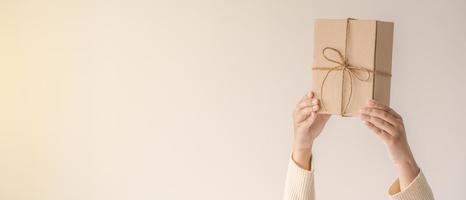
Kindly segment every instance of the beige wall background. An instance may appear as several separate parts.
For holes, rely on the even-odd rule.
[[[346,18],[375,19],[395,21],[395,38],[393,64],[392,106],[404,116],[412,148],[438,199],[457,200],[466,199],[466,161],[465,110],[466,2],[462,0],[435,1],[371,0],[337,1],[268,0],[246,1],[185,0],[163,1],[138,0],[38,1],[1,0],[0,8],[0,200],[18,200],[187,199],[281,199],[292,136],[291,112],[296,102],[309,89],[313,46],[313,19],[318,18]],[[386,199],[386,190],[396,175],[383,146],[357,119],[333,117],[315,146],[317,199]]]

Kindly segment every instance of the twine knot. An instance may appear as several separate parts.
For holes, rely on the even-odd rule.
[[[361,81],[368,81],[371,76],[370,76],[373,71],[362,67],[355,66],[350,64],[345,56],[338,50],[332,47],[325,47],[322,51],[322,55],[327,61],[338,64],[330,68],[324,67],[326,68],[318,67],[312,69],[319,70],[328,70],[322,82],[320,94],[322,101],[321,103],[324,110],[326,110],[324,98],[323,94],[324,90],[324,86],[329,75],[333,71],[343,71],[343,81],[345,74],[348,74],[350,78],[350,92],[348,101],[342,109],[342,115],[346,112],[348,106],[351,101],[353,91],[352,87],[353,83],[353,79],[355,78]],[[335,52],[339,56],[339,60],[335,60],[326,55],[330,51]],[[362,74],[357,72],[363,72]]]

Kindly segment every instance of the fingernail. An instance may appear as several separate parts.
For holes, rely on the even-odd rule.
[[[311,98],[313,96],[313,92],[311,91],[310,90],[307,94],[307,97]]]

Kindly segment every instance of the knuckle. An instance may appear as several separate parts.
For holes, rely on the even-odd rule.
[[[404,124],[402,120],[400,119],[399,118],[397,125],[397,126],[402,127],[404,127]]]
[[[388,112],[384,112],[383,111],[382,116],[386,118],[389,117],[389,113]]]
[[[387,122],[382,120],[382,124],[385,126],[389,125],[388,124]]]
[[[382,114],[382,111],[378,109],[372,109],[372,111],[374,114],[378,114],[378,115]]]
[[[388,145],[391,146],[395,146],[397,142],[396,141],[393,137],[390,137],[387,141]]]
[[[396,135],[392,136],[393,141],[395,144],[400,142],[402,138],[400,134],[394,134]]]
[[[383,133],[384,135],[384,131],[382,129],[378,129],[377,132],[377,133],[382,135]]]
[[[405,133],[405,129],[403,125],[402,125],[398,127],[398,131],[401,133]]]
[[[377,115],[381,117],[386,117],[386,112],[382,110],[377,110]]]
[[[372,122],[374,122],[374,120],[372,116],[370,115],[364,115],[367,121]]]

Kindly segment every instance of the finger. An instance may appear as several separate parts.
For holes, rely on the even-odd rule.
[[[312,111],[312,107],[308,107],[308,108],[303,109],[298,112],[295,117],[295,121],[298,123],[300,123],[304,121],[308,118]]]
[[[314,97],[314,93],[311,91],[308,92],[308,93],[301,98],[300,102],[306,99],[309,99]]]
[[[312,99],[307,99],[303,101],[298,105],[296,109],[297,109],[298,112],[300,110],[307,107],[311,107],[315,105],[318,105],[319,104],[319,100],[316,98],[310,98]]]
[[[395,126],[398,122],[398,121],[394,115],[387,111],[379,108],[371,107],[363,107],[360,111],[360,113],[377,117],[382,119],[388,122],[392,125]]]
[[[308,128],[313,124],[316,119],[318,114],[316,112],[312,112],[308,118],[302,123],[303,126]]]
[[[297,113],[296,117],[296,121],[299,123],[305,120],[307,119],[305,118],[308,118],[311,113],[314,112],[318,111],[320,107],[318,106],[320,105],[315,105],[311,107],[307,107],[302,109]]]
[[[396,117],[396,118],[401,119],[401,116],[391,108],[390,107],[383,104],[375,100],[369,100],[368,106],[373,107],[379,108],[380,109],[385,110],[389,112]]]
[[[302,97],[297,104],[295,109],[299,109],[298,108],[301,104],[302,103],[307,100],[311,99],[311,98],[313,95],[313,93],[308,93]]]
[[[383,130],[390,134],[391,133],[392,133],[395,131],[394,126],[382,119],[374,116],[365,114],[361,114],[360,116],[363,121],[367,121],[371,123],[378,128]]]
[[[293,119],[294,117],[295,121],[297,120],[301,121],[302,119],[299,115],[302,109],[307,107],[311,107],[312,105],[312,100],[305,95],[299,103],[298,103],[293,111]]]
[[[374,133],[380,138],[385,141],[389,139],[390,135],[383,130],[377,127],[373,124],[371,122],[365,121],[364,120],[364,124]]]

